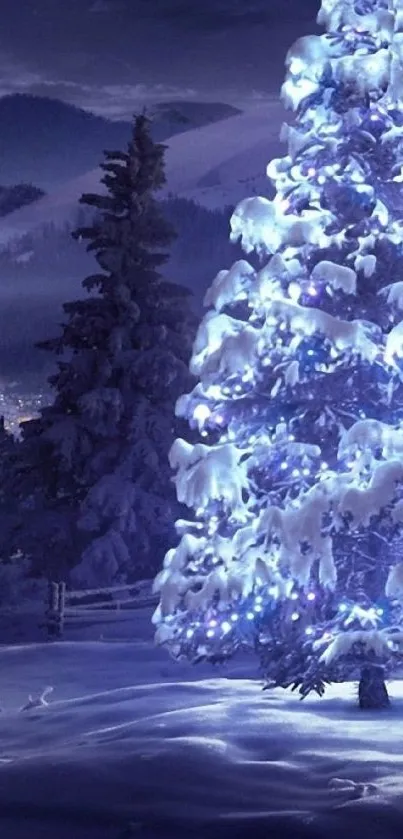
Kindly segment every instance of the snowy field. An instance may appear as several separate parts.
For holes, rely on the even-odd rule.
[[[311,698],[302,703],[295,696],[282,691],[262,692],[260,682],[254,680],[254,659],[236,659],[227,671],[175,663],[152,645],[149,609],[136,611],[129,628],[134,641],[119,640],[119,624],[102,627],[105,640],[69,640],[55,644],[43,643],[0,647],[1,688],[0,741],[0,839],[152,839],[274,839],[331,839],[340,835],[378,839],[400,839],[403,833],[403,681],[391,684],[392,710],[378,714],[362,713],[355,706],[355,686],[333,687],[322,700]],[[48,685],[55,689],[47,696],[48,705],[23,710],[31,693],[35,700]],[[92,630],[93,639],[100,636],[100,627]]]

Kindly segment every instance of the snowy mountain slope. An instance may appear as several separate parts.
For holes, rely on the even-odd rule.
[[[0,97],[0,183],[11,184],[23,181],[35,183],[49,191],[69,180],[79,176],[97,163],[105,148],[121,148],[127,140],[130,130],[130,120],[110,120],[60,100],[27,94],[13,94]],[[224,103],[174,101],[163,103],[156,103],[153,108],[153,135],[157,141],[239,113],[238,109]],[[29,138],[29,153],[27,153],[27,138]]]
[[[284,151],[278,137],[284,114],[280,104],[273,100],[272,104],[260,104],[241,114],[175,136],[166,141],[167,148],[166,157],[167,186],[166,195],[171,193],[196,200],[208,207],[220,207],[235,203],[254,192],[267,191],[268,186],[265,172],[268,160]],[[69,182],[32,205],[9,215],[0,226],[0,243],[6,243],[48,223],[62,224],[72,218],[76,212],[79,198],[83,192],[99,191],[101,171],[97,168]]]
[[[403,795],[401,733],[403,710],[403,683],[393,682],[390,692],[395,701],[389,713],[365,713],[357,711],[354,685],[329,687],[324,699],[309,698],[301,704],[296,695],[280,690],[265,693],[254,679],[255,659],[237,659],[224,671],[175,663],[152,644],[148,610],[139,611],[134,618],[131,643],[71,642],[0,648],[1,688],[0,745],[0,835],[6,839],[127,839],[134,835],[147,839],[240,839],[250,835],[258,839],[336,839],[340,835],[385,839],[400,839],[403,814]],[[47,685],[55,687],[44,706],[21,712],[30,692],[35,700]]]

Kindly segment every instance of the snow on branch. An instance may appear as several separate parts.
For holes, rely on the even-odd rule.
[[[389,657],[390,651],[387,635],[383,632],[378,630],[357,630],[342,632],[331,642],[327,648],[321,655],[319,661],[325,664],[329,664],[351,652],[353,647],[358,643],[362,644],[367,651],[371,651],[381,658]]]
[[[170,452],[170,465],[177,473],[174,479],[176,485],[178,501],[196,509],[205,508],[213,500],[219,500],[224,502],[225,506],[233,510],[245,508],[242,494],[249,486],[245,461],[241,462],[245,452],[238,449],[231,443],[220,444],[212,447],[199,443],[194,446],[179,438],[174,443]]]
[[[372,363],[378,352],[378,346],[368,338],[364,324],[360,320],[347,321],[334,317],[319,309],[305,307],[291,303],[287,299],[275,300],[271,302],[269,313],[277,318],[283,319],[294,334],[301,334],[306,337],[318,333],[322,334],[339,350],[351,350]]]
[[[233,303],[246,297],[245,287],[255,276],[255,271],[249,263],[245,260],[239,260],[228,270],[223,270],[218,273],[211,286],[206,293],[204,300],[204,306],[213,306],[217,311],[221,311],[228,303]]]
[[[339,459],[356,453],[359,449],[373,452],[377,449],[382,449],[383,456],[388,459],[398,455],[403,456],[403,428],[395,428],[379,421],[375,419],[366,419],[357,421],[348,430],[343,432],[339,443],[338,454]]]
[[[271,201],[263,197],[253,197],[241,201],[236,208],[231,218],[231,241],[235,243],[240,242],[245,252],[249,253],[255,251],[260,254],[265,253],[275,253],[282,247],[286,245],[297,247],[308,243],[323,246],[327,241],[324,230],[334,218],[329,211],[320,208],[302,211],[300,215],[285,213],[280,203],[275,200]]]

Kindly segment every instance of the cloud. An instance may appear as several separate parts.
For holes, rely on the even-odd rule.
[[[218,100],[241,106],[258,92],[263,98],[270,92],[278,91],[282,78],[285,51],[296,36],[313,30],[318,0],[179,0],[19,0],[0,0],[3,15],[7,16],[7,30],[0,30],[0,95],[20,91],[57,97],[115,119],[129,117],[138,105],[173,99]]]

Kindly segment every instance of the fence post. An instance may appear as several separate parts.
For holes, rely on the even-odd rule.
[[[63,633],[66,590],[66,586],[64,582],[58,583],[49,581],[48,588],[48,603],[46,616],[47,618],[47,631],[49,640],[60,638]]]
[[[64,629],[65,610],[66,600],[66,582],[60,582],[58,586],[58,637],[62,637]]]

